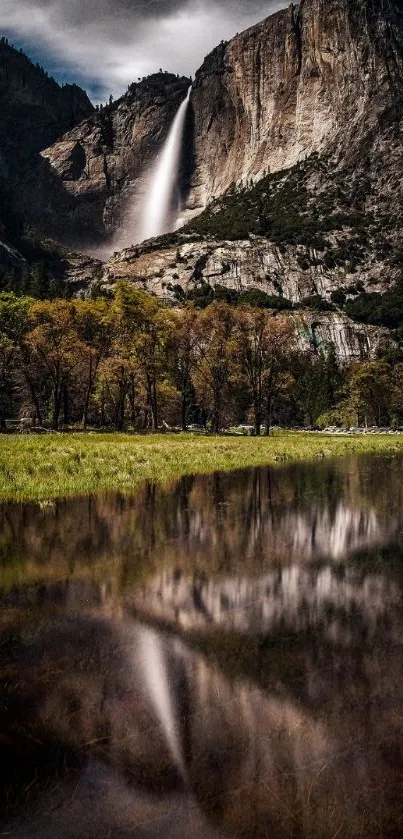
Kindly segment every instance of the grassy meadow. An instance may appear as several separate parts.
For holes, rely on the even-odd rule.
[[[218,470],[225,471],[254,466],[345,455],[353,453],[390,453],[403,452],[403,436],[371,435],[352,436],[294,433],[277,433],[268,438],[230,437],[213,437],[194,435],[158,435],[88,434],[54,434],[46,436],[26,435],[8,435],[0,437],[0,501],[45,501],[76,494],[94,493],[110,490],[130,492],[140,483],[147,480],[163,483],[187,474],[206,473]]]

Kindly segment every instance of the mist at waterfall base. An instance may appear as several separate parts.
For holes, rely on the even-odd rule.
[[[164,145],[156,161],[150,171],[145,176],[145,188],[143,197],[139,199],[137,189],[135,198],[128,206],[122,230],[118,231],[113,242],[112,250],[116,251],[175,230],[181,226],[181,199],[179,185],[180,162],[184,139],[187,112],[190,100],[192,86],[190,86],[186,97],[181,104],[176,114]]]

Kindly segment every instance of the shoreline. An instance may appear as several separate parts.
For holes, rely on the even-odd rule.
[[[134,492],[141,483],[148,481],[161,484],[187,475],[231,471],[244,468],[271,466],[299,461],[339,457],[351,454],[403,454],[403,434],[333,434],[321,432],[276,432],[270,437],[225,436],[211,437],[190,434],[160,435],[96,434],[92,433],[49,435],[7,435],[0,438],[0,502],[44,502],[80,495],[92,495],[111,491],[127,493]]]

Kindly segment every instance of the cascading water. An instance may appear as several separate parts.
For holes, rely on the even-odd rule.
[[[173,217],[172,204],[178,177],[178,172],[187,112],[192,86],[190,86],[186,99],[182,103],[175,117],[161,155],[152,177],[149,193],[146,200],[141,227],[141,240],[158,236],[170,231],[173,225]]]

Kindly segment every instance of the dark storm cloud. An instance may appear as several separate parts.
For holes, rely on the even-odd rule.
[[[28,52],[30,44],[43,53],[43,63],[56,57],[59,65],[64,66],[88,83],[100,85],[104,92],[120,93],[130,82],[162,67],[171,71],[190,75],[195,72],[206,54],[222,39],[227,39],[239,31],[287,4],[284,0],[220,0],[132,0],[17,0],[0,0],[0,27],[23,42]]]
[[[138,21],[163,18],[178,12],[187,6],[191,8],[200,5],[209,8],[220,7],[230,13],[238,13],[247,11],[259,13],[263,9],[267,9],[270,15],[270,7],[282,5],[280,3],[270,2],[263,3],[259,0],[223,0],[217,3],[207,0],[201,4],[193,3],[188,0],[27,0],[21,4],[27,8],[39,8],[57,13],[59,17],[68,23],[83,24],[97,20],[101,22]]]

